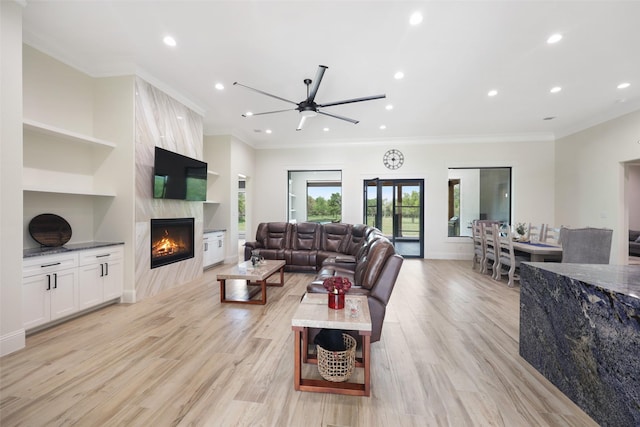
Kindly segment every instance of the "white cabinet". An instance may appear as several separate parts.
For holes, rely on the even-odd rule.
[[[23,259],[23,279],[22,308],[24,329],[28,330],[55,321],[109,301],[115,300],[121,297],[123,285],[123,247],[118,245],[75,251],[58,254],[30,257]]]
[[[72,314],[78,310],[78,273],[77,269],[78,261],[77,254],[62,254],[27,259],[23,264],[23,320],[24,326],[27,330]]]
[[[78,290],[79,300],[79,308],[82,310],[121,297],[122,293],[123,277],[123,248],[118,246],[105,247],[105,248],[82,251],[79,256],[79,286]]]
[[[210,232],[204,233],[204,239],[203,237],[204,246],[203,267],[207,268],[213,265],[224,261],[224,245],[225,231],[216,231],[214,232]]]

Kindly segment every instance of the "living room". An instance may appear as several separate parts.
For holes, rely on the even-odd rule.
[[[190,204],[163,205],[139,198],[138,187],[150,192],[150,182],[135,167],[150,165],[136,161],[134,133],[134,85],[150,86],[197,116],[202,112],[184,97],[147,75],[106,77],[91,76],[23,41],[22,15],[29,12],[17,3],[3,1],[2,8],[2,216],[2,324],[0,331],[3,356],[25,346],[21,314],[22,248],[33,245],[25,229],[31,217],[51,205],[60,214],[81,219],[74,222],[74,241],[106,239],[125,242],[124,297],[135,306],[148,300],[160,301],[180,287],[203,279],[200,253],[188,268],[189,273],[138,272],[138,266],[148,267],[147,258],[139,259],[138,247],[146,245],[146,237],[138,237],[140,219],[152,205],[163,216],[167,210],[180,214],[186,209],[195,212],[197,230],[220,228],[227,230],[225,263],[237,262],[237,244],[240,233],[237,223],[237,176],[245,176],[247,188],[247,239],[252,239],[258,223],[286,220],[288,171],[297,170],[342,170],[342,222],[361,223],[363,219],[362,180],[376,178],[413,178],[425,180],[424,255],[425,260],[470,260],[472,252],[471,239],[447,237],[447,184],[449,167],[512,167],[512,221],[613,228],[612,264],[627,264],[629,229],[640,228],[638,202],[632,196],[639,185],[628,177],[638,177],[640,156],[638,125],[640,121],[639,82],[632,80],[624,102],[614,102],[619,97],[615,84],[611,90],[611,108],[583,118],[586,125],[557,137],[547,132],[521,134],[388,137],[353,138],[351,144],[339,139],[322,143],[301,139],[293,146],[272,139],[261,145],[266,132],[262,131],[254,142],[233,132],[213,134],[201,129],[202,143],[189,146],[192,156],[202,158],[218,175],[212,179],[217,203],[204,205],[201,210]],[[24,192],[19,178],[23,172],[23,121],[28,112],[57,118],[57,125],[82,123],[75,131],[90,134],[111,133],[118,146],[114,153],[123,153],[105,180],[117,189],[117,197],[99,196],[91,200],[75,195],[35,197]],[[405,159],[401,169],[389,170],[383,162],[384,153],[393,148],[401,150]],[[635,61],[620,79],[638,75]],[[299,138],[307,128],[295,133],[295,116],[289,130]],[[312,79],[318,63],[305,65]],[[243,98],[257,101],[259,94],[242,93]],[[107,312],[117,315],[125,311],[112,306]],[[294,82],[292,90],[303,90],[302,82]],[[93,103],[98,96],[105,100],[98,108]],[[329,68],[324,85],[333,79]],[[285,83],[274,77],[274,87]],[[401,112],[401,105],[396,104],[394,114]],[[42,86],[27,85],[22,82],[37,82]],[[396,308],[396,317],[401,318],[401,307]],[[81,212],[92,212],[88,220]]]

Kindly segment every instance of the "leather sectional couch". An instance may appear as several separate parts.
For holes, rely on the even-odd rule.
[[[403,257],[396,253],[393,245],[378,229],[362,224],[328,223],[330,224],[270,222],[259,224],[255,241],[245,243],[245,260],[250,259],[253,250],[259,250],[260,255],[267,259],[285,260],[286,264],[285,269],[290,270],[315,272],[315,276],[307,287],[307,293],[327,293],[322,284],[324,279],[333,276],[349,277],[353,285],[347,295],[367,295],[372,322],[371,342],[377,342],[380,338],[387,305],[403,262]]]

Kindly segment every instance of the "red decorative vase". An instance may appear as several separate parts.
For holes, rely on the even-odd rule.
[[[329,293],[328,296],[328,304],[329,308],[336,309],[336,310],[345,308],[345,294],[341,293],[335,294],[337,293]]]

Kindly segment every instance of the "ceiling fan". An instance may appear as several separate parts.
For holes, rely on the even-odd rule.
[[[319,109],[326,107],[385,98],[385,94],[370,96],[320,104],[315,102],[316,95],[324,74],[328,67],[320,64],[315,77],[315,82],[310,79],[304,79],[304,83],[307,87],[307,97],[302,101],[297,103],[269,93],[235,82],[232,85],[237,85],[288,103],[296,105],[296,108],[259,113],[247,114],[243,114],[242,117],[270,114],[297,110],[300,114],[300,121],[296,129],[297,131],[302,130],[306,119],[320,114],[357,124],[360,121],[327,112]]]

